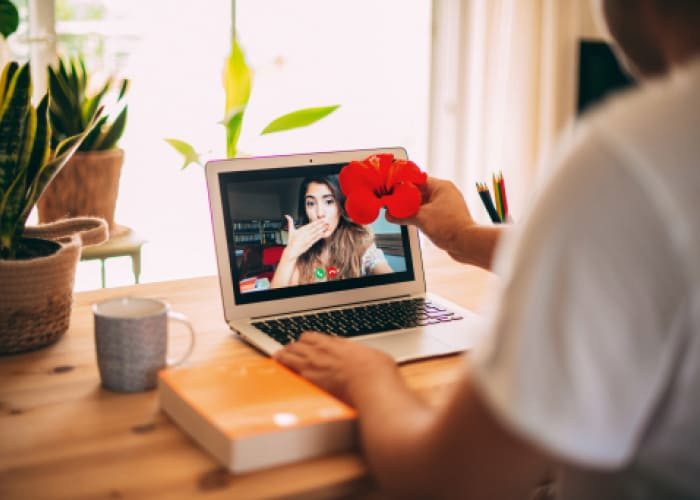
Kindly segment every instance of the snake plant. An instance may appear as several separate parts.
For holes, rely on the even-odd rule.
[[[0,80],[0,259],[13,259],[21,257],[20,244],[28,215],[47,186],[81,144],[92,128],[94,121],[80,134],[69,137],[59,142],[52,156],[50,147],[51,129],[49,118],[50,98],[46,93],[35,108],[31,103],[32,84],[29,63],[20,66],[14,61],[4,66]],[[98,109],[94,115],[99,116],[102,109]]]
[[[66,138],[84,132],[92,122],[96,112],[101,106],[102,101],[112,87],[113,82],[110,78],[96,93],[88,95],[89,76],[82,57],[71,59],[60,59],[57,68],[48,67],[50,93],[52,98],[49,112],[52,134],[51,142],[53,147]],[[109,114],[104,113],[79,147],[79,151],[90,151],[113,149],[123,133],[126,124],[128,107],[124,105],[114,119],[110,120]],[[121,103],[129,85],[129,81],[125,79],[121,81],[117,103]]]

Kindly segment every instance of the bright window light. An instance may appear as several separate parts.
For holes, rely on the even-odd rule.
[[[130,78],[129,120],[120,145],[126,152],[117,205],[116,222],[131,227],[149,241],[143,248],[141,282],[147,282],[216,274],[216,266],[206,189],[202,168],[194,164],[181,172],[182,159],[163,139],[175,138],[187,141],[208,158],[225,158],[225,133],[219,122],[223,117],[222,69],[231,41],[231,4],[227,2],[170,0],[122,0],[118,2],[63,0],[55,3],[59,53],[83,52],[92,68]],[[351,2],[320,0],[237,0],[236,5],[236,32],[253,72],[253,88],[238,146],[241,153],[255,155],[383,146],[406,146],[410,157],[422,165],[426,158],[431,32],[431,0],[406,2],[399,0],[358,0]],[[260,132],[272,119],[298,108],[340,104],[338,111],[306,128],[260,136]],[[111,259],[106,266],[108,287],[133,283],[129,259]],[[99,264],[93,261],[79,264],[76,289],[99,288]]]

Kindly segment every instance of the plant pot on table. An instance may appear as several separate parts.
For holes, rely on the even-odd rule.
[[[43,193],[37,204],[40,223],[46,223],[69,217],[90,216],[106,219],[111,235],[115,232],[116,226],[114,216],[124,153],[123,149],[111,149],[102,151],[76,152]]]
[[[107,237],[107,226],[104,220],[80,217],[27,228],[20,242],[17,258],[13,260],[0,259],[0,354],[11,354],[40,348],[55,342],[69,329],[75,273],[82,246],[102,243]]]

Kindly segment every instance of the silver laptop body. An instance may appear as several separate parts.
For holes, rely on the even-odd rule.
[[[402,362],[464,351],[473,345],[480,330],[481,320],[477,315],[443,298],[426,292],[418,234],[415,227],[391,225],[388,234],[380,234],[374,229],[379,247],[380,236],[395,243],[385,251],[387,260],[391,258],[393,273],[279,288],[269,288],[270,278],[273,268],[264,264],[266,256],[282,250],[285,244],[284,213],[292,213],[301,179],[309,176],[336,173],[350,161],[364,159],[371,154],[390,153],[396,158],[407,159],[404,148],[379,148],[372,149],[230,159],[208,162],[205,166],[224,315],[231,328],[250,344],[270,356],[284,345],[253,325],[270,322],[292,316],[312,314],[385,302],[424,298],[450,312],[455,320],[351,337],[355,341],[361,342],[388,353],[398,362]],[[378,223],[386,230],[387,223],[382,214]]]

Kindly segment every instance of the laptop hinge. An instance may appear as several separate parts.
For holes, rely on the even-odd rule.
[[[307,309],[302,309],[284,312],[285,313],[279,313],[256,316],[253,316],[249,319],[254,320],[275,316],[284,316],[302,313],[310,313],[316,311],[324,311],[329,309],[342,308],[373,303],[381,303],[399,299],[403,299],[411,297],[411,294],[402,294],[396,296],[384,297],[380,299],[375,299],[363,301],[359,301],[348,303],[332,305]]]

